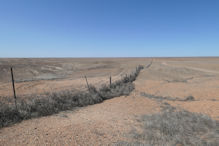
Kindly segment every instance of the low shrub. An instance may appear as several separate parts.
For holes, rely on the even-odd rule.
[[[178,110],[174,107],[170,107],[168,104],[163,112],[159,113],[150,115],[145,115],[138,121],[141,122],[143,131],[141,132],[136,132],[136,130],[131,130],[130,134],[132,138],[132,142],[127,142],[119,141],[114,145],[142,145],[149,146],[147,145],[160,146],[160,145],[167,146],[183,145],[214,146],[219,146],[219,122],[212,119],[206,115],[195,113],[190,112],[183,110]]]
[[[148,98],[157,100],[162,101],[162,100],[177,101],[195,101],[195,98],[193,96],[189,96],[185,98],[174,97],[164,96],[159,96],[150,94],[143,92],[139,93],[142,94],[140,95]]]
[[[76,93],[71,91],[64,91],[57,93],[46,94],[46,97],[44,96],[29,97],[27,100],[23,100],[17,101],[17,111],[12,104],[6,104],[0,103],[0,127],[3,127],[21,121],[25,119],[29,119],[33,117],[45,116],[57,113],[60,111],[69,110],[75,107],[80,107],[94,104],[102,102],[104,100],[123,95],[129,95],[134,88],[134,84],[131,82],[135,81],[140,72],[141,69],[143,69],[143,66],[138,66],[133,74],[126,76],[112,84],[111,86],[107,85],[102,86],[98,91],[93,85],[89,85],[89,90],[82,92],[81,91]]]
[[[219,145],[219,132],[216,130],[219,130],[219,126],[217,122],[212,120],[211,118],[205,115],[194,113],[189,112],[184,110],[180,111],[167,111],[157,114],[151,115],[147,115],[143,116],[142,120],[144,128],[144,132],[136,136],[137,139],[140,139],[151,145],[204,145],[202,146],[209,145],[215,146]]]

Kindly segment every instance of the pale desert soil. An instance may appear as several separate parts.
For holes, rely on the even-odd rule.
[[[189,96],[193,96],[195,100],[193,101],[181,101],[163,100],[166,102],[178,108],[182,108],[189,111],[206,114],[215,120],[219,120],[219,58],[154,58],[152,66],[143,70],[135,82],[135,89],[129,96],[125,97],[124,96],[104,101],[103,103],[75,109],[76,110],[62,112],[58,114],[46,117],[28,120],[11,126],[0,129],[0,145],[107,145],[111,145],[116,142],[121,141],[132,141],[128,133],[134,129],[139,129],[140,128],[138,120],[142,115],[156,113],[160,111],[161,102],[141,95],[145,93],[157,96],[183,99]],[[118,61],[118,65],[115,60],[116,68],[123,68],[114,72],[114,76],[119,77],[121,72],[125,73],[136,67],[135,65],[140,64],[147,65],[151,59],[129,59],[129,61],[123,59]],[[56,82],[58,87],[64,86],[65,88],[82,86],[73,84],[67,78],[62,80],[48,81],[38,81],[43,83],[39,86],[47,87],[43,84],[49,84],[54,85]],[[97,77],[93,75],[92,83],[96,81],[96,85],[100,84],[99,80],[107,81],[106,77],[110,74],[108,74],[98,77],[98,73],[101,69],[96,72]],[[76,78],[71,80],[78,80],[78,83],[83,82]]]
[[[140,77],[147,78],[143,86],[140,86],[141,91],[143,91],[152,95],[167,97],[177,97],[183,99],[189,96],[193,96],[195,99],[195,101],[182,102],[178,101],[165,101],[173,105],[179,107],[177,108],[182,108],[192,112],[203,113],[208,115],[215,119],[219,120],[219,74],[218,70],[219,66],[219,62],[214,60],[211,67],[211,61],[206,62],[198,61],[193,61],[190,65],[190,62],[186,61],[171,61],[167,61],[163,60],[158,62],[154,62],[152,67],[144,73]],[[217,66],[215,62],[218,62]],[[194,64],[197,64],[197,68]]]
[[[0,97],[6,97],[8,98],[13,96],[11,81],[10,67],[12,66],[14,71],[14,75],[16,83],[15,84],[17,96],[21,98],[25,95],[36,94],[42,94],[46,92],[60,91],[70,89],[76,89],[83,90],[86,88],[86,84],[84,76],[87,76],[89,83],[99,87],[102,84],[109,83],[109,77],[112,76],[112,81],[118,80],[123,76],[130,73],[136,69],[134,68],[140,64],[146,64],[152,59],[142,58],[135,58],[131,59],[127,58],[89,58],[80,59],[80,58],[59,59],[55,59],[49,58],[51,59],[0,59]]]
[[[76,109],[72,111],[61,112],[61,113],[51,116],[35,119],[24,121],[21,123],[13,125],[14,126],[4,128],[0,130],[0,145],[66,145],[106,145],[115,143],[118,141],[124,140],[129,141],[129,137],[127,134],[130,130],[134,129],[138,129],[139,123],[135,120],[144,114],[151,114],[159,111],[160,109],[159,104],[152,100],[140,96],[139,91],[134,91],[130,96],[124,97],[126,96],[119,97],[104,101],[103,103],[98,104]],[[142,85],[136,85],[136,89],[137,88]]]

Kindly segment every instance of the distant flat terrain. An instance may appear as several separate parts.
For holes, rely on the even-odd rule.
[[[29,59],[0,59],[0,96],[12,96],[11,78],[10,67],[13,67],[16,86],[17,95],[22,98],[23,95],[34,94],[71,89],[76,89],[81,90],[85,88],[86,84],[84,77],[86,75],[90,84],[99,85],[109,81],[110,75],[114,81],[131,72],[134,71],[136,66],[142,63],[146,64],[152,59],[138,58],[81,58],[37,58]]]
[[[219,58],[215,57],[213,58],[117,58],[63,59],[0,59],[0,95],[3,98],[8,98],[12,96],[9,67],[13,65],[15,74],[17,94],[21,97],[27,94],[33,94],[63,90],[74,88],[78,90],[86,90],[86,82],[82,76],[87,75],[89,83],[99,86],[104,83],[109,83],[109,75],[115,80],[133,71],[137,65],[144,65],[146,69],[143,69],[135,82],[135,90],[128,96],[117,97],[112,99],[107,100],[102,103],[76,109],[77,110],[62,112],[55,115],[24,121],[9,127],[0,129],[0,145],[44,145],[48,144],[67,145],[103,145],[112,144],[121,141],[127,141],[131,140],[127,134],[134,129],[141,130],[139,122],[139,117],[161,112],[161,104],[168,104],[178,109],[184,109],[191,112],[206,114],[215,120],[219,120]],[[151,62],[151,66],[147,67]]]

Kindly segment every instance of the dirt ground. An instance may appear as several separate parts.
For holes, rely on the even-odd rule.
[[[38,59],[0,59],[0,97],[11,98],[13,95],[11,82],[11,78],[10,67],[13,67],[15,80],[15,84],[17,96],[21,98],[25,95],[35,94],[65,90],[70,89],[75,89],[82,90],[86,88],[86,84],[84,76],[87,76],[89,84],[93,84],[99,86],[102,84],[109,83],[109,77],[112,76],[112,81],[118,80],[123,76],[135,70],[135,67],[140,64],[146,64],[150,59],[140,58],[135,58],[131,59],[123,58],[83,58],[85,59],[77,58],[55,59],[51,58],[47,59]]]
[[[109,75],[112,75],[114,79],[120,78],[120,76],[132,71],[139,64],[147,66],[153,60],[152,64],[149,68],[145,68],[140,74],[135,82],[135,90],[128,96],[117,97],[103,102],[103,103],[75,109],[71,111],[67,111],[51,116],[27,120],[9,127],[0,129],[0,145],[112,145],[119,141],[129,141],[130,139],[128,132],[134,129],[141,130],[139,125],[138,118],[143,115],[148,114],[152,114],[160,111],[160,102],[156,100],[143,96],[143,92],[151,95],[171,98],[184,99],[189,96],[193,96],[195,101],[166,100],[164,101],[175,107],[185,109],[192,112],[207,114],[215,120],[219,120],[219,58],[129,58],[111,59],[61,59],[57,61],[57,59],[48,59],[47,65],[45,60],[32,59],[31,61],[26,60],[22,60],[23,67],[19,65],[20,60],[12,59],[8,62],[7,59],[0,59],[0,67],[3,67],[5,71],[1,68],[1,72],[0,95],[4,98],[10,95],[11,90],[10,83],[10,78],[2,77],[2,75],[6,75],[6,70],[10,65],[10,61],[15,67],[15,75],[17,80],[16,87],[19,95],[44,92],[48,90],[61,90],[73,88],[81,89],[86,87],[85,80],[80,76],[87,75],[90,82],[96,85],[106,82],[107,84]],[[27,68],[26,65],[35,69],[32,69],[40,74],[35,75],[28,73],[26,74],[18,73],[23,71],[22,67]],[[50,68],[58,67],[60,70],[51,71],[44,74],[42,70],[42,66],[54,66]],[[22,82],[18,80],[33,78],[32,80]],[[48,73],[55,78],[48,80]],[[61,78],[63,72],[66,72],[65,76]],[[41,63],[36,63],[38,61]]]

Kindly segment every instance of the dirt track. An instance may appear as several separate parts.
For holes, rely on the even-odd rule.
[[[152,95],[161,96],[184,98],[188,96],[193,96],[196,101],[172,101],[166,100],[164,101],[178,108],[182,108],[194,112],[203,113],[208,115],[214,119],[219,120],[219,73],[218,75],[219,62],[219,58],[209,59],[179,59],[154,59],[152,66],[142,71],[135,82],[136,89],[127,97],[118,97],[113,99],[107,100],[102,103],[77,109],[70,111],[62,112],[56,115],[28,120],[9,127],[4,128],[0,130],[0,145],[83,145],[105,145],[124,140],[128,141],[131,140],[127,133],[134,129],[142,130],[139,127],[138,118],[142,115],[155,113],[160,111],[160,103],[159,101],[142,96],[142,93],[147,93]]]

